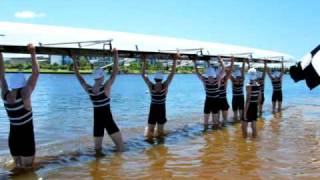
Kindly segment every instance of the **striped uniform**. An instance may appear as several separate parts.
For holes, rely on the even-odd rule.
[[[248,109],[246,114],[247,118],[246,121],[250,122],[258,120],[257,119],[258,107],[258,103],[259,93],[261,92],[261,88],[259,84],[255,83],[256,84],[250,84],[247,86],[251,86],[251,91],[250,96]],[[248,96],[247,98],[249,98]]]
[[[21,93],[22,89],[18,89],[15,102],[13,104],[9,104],[6,100],[9,92],[4,96],[4,106],[10,121],[10,128],[9,137],[8,141],[10,152],[12,156],[35,156],[35,144],[33,124],[33,115],[31,110],[25,109],[23,99]]]
[[[94,137],[103,137],[104,135],[104,129],[106,129],[107,133],[110,135],[115,134],[113,133],[119,132],[119,129],[113,119],[113,118],[110,107],[110,98],[105,95],[104,90],[104,86],[101,86],[99,90],[96,94],[94,94],[91,87],[88,88],[88,93],[94,108],[94,127],[93,129],[94,133]]]
[[[261,94],[261,102],[259,103],[264,104],[265,96],[264,98],[264,93],[265,87],[264,80],[263,79],[259,79],[259,82]]]
[[[239,80],[239,84],[236,84],[236,80],[233,80],[232,85],[233,83],[232,88],[233,95],[232,102],[232,107],[233,111],[242,110],[244,109],[244,101],[243,84],[243,78],[240,78]]]
[[[162,83],[162,87],[160,91],[156,91],[155,89],[155,85],[152,85],[151,90],[151,102],[148,120],[148,124],[164,124],[167,122],[166,115],[166,100],[167,88]]]
[[[214,114],[218,113],[218,109],[219,93],[219,87],[217,79],[215,78],[213,83],[210,83],[207,77],[206,79],[205,77],[204,82],[205,90],[206,94],[206,98],[205,102],[204,113],[207,114],[213,113]]]
[[[218,106],[219,110],[223,111],[227,111],[229,109],[229,105],[227,100],[226,89],[226,77],[224,77],[221,81],[219,91],[219,104]]]
[[[272,81],[273,90],[272,99],[273,102],[280,101],[281,103],[283,99],[282,90],[281,79],[279,78],[273,78]]]

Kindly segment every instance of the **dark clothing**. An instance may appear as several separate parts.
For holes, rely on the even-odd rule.
[[[33,127],[33,123],[34,122],[30,121],[25,124],[18,126],[16,126],[10,125],[9,141],[8,143],[11,155],[14,156],[34,156],[36,151],[35,144],[35,140]]]
[[[205,78],[204,82],[206,95],[207,98],[212,98],[214,99],[219,97],[219,87],[217,79],[215,78],[214,82],[212,83],[209,82],[208,78]]]
[[[166,97],[167,89],[162,83],[162,89],[159,91],[155,91],[155,87],[156,86],[152,85],[151,92],[151,102],[150,109],[149,113],[148,124],[164,124],[167,122],[166,115]]]
[[[283,100],[282,91],[281,79],[277,78],[278,79],[272,79],[273,93],[272,98],[272,102],[278,101],[281,102]]]
[[[244,109],[244,95],[240,96],[233,96],[232,101],[232,107],[233,111],[242,110]]]
[[[274,91],[272,95],[272,102],[276,102],[277,101],[282,102],[283,100],[283,98],[282,91]]]
[[[105,128],[107,132],[110,135],[120,131],[113,119],[110,106],[110,98],[105,95],[104,90],[104,86],[100,87],[100,88],[98,93],[94,94],[91,87],[88,88],[88,92],[93,105],[94,111],[94,120],[93,133],[94,137],[102,137],[104,136],[104,132]]]
[[[218,112],[218,105],[217,107],[219,99],[217,98],[206,98],[205,103],[204,110],[204,114],[208,114],[212,113],[213,114],[217,114]]]
[[[225,79],[225,77],[221,82],[219,90],[219,95],[218,106],[218,110],[225,111],[227,111],[229,108],[229,106],[226,95],[226,87],[225,83],[227,82]]]
[[[248,122],[257,121],[258,113],[258,104],[256,103],[250,103],[246,114],[247,118],[246,121]]]
[[[14,156],[34,156],[35,154],[35,142],[33,124],[33,118],[32,111],[25,109],[23,99],[21,93],[22,88],[21,90],[20,88],[17,92],[15,103],[11,104],[7,103],[6,99],[7,95],[9,92],[4,96],[4,105],[10,120],[10,129],[8,143],[11,155]]]
[[[150,107],[149,117],[148,120],[148,124],[159,124],[161,125],[166,123],[167,122],[166,115],[166,109],[165,104],[151,104]]]
[[[243,85],[243,80],[242,77],[239,81],[241,82],[238,84],[235,83],[235,80],[233,80],[233,84],[232,89],[233,90],[232,107],[233,111],[242,110],[244,109],[244,102]]]
[[[214,113],[212,114],[217,114],[218,112],[219,94],[219,87],[218,82],[216,78],[215,79],[212,83],[210,82],[209,82],[208,78],[205,78],[204,84],[205,86],[206,97],[204,109],[204,113],[207,114]]]
[[[257,120],[258,112],[258,105],[259,95],[261,91],[259,84],[252,84],[248,85],[251,86],[250,98],[248,99],[249,103],[249,106],[246,113],[246,121],[249,122],[255,121]]]

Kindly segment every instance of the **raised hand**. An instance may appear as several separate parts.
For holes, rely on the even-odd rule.
[[[172,56],[173,61],[175,61],[181,58],[180,53],[177,53]]]
[[[115,47],[114,49],[113,47],[112,52],[114,55],[114,56],[118,57],[118,51]]]
[[[141,57],[142,62],[144,62],[145,63],[148,57],[146,54],[142,54],[140,55]]]
[[[77,57],[75,53],[74,52],[70,52],[69,54],[73,61],[75,62],[76,61],[76,57]]]
[[[28,50],[30,54],[35,54],[36,52],[36,48],[33,44],[29,43],[27,46]]]

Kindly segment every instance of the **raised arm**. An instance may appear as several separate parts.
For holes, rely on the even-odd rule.
[[[264,61],[264,68],[262,76],[263,82],[265,80],[265,76],[267,71],[267,63],[268,62]]]
[[[88,87],[89,87],[85,80],[84,79],[81,75],[78,68],[77,61],[77,56],[76,58],[75,54],[71,53],[71,57],[73,61],[73,66],[75,74],[78,80],[85,91],[88,91]]]
[[[283,76],[285,72],[283,71],[285,71],[284,68],[284,62],[282,58],[281,69],[281,73],[280,78],[282,79]]]
[[[273,79],[271,72],[271,71],[267,65],[267,62],[265,62],[265,70],[266,68],[265,72],[266,71],[268,75],[271,80]]]
[[[148,77],[146,73],[146,68],[147,64],[146,59],[147,61],[147,56],[145,55],[141,55],[142,64],[141,75],[143,79],[147,85],[150,90],[152,86],[152,83]]]
[[[32,62],[32,73],[27,82],[26,88],[27,87],[29,93],[27,94],[31,95],[36,86],[37,81],[39,76],[39,66],[37,62],[36,55],[36,48],[32,44],[28,44],[28,49],[30,53]]]
[[[196,61],[196,57],[193,57],[192,60],[194,64],[195,72],[198,78],[202,81],[203,80],[203,76],[199,73],[198,67]]]
[[[218,74],[220,80],[225,72],[225,66],[223,61],[221,57],[219,55],[218,60],[221,66],[221,70],[219,76]]]
[[[4,96],[8,91],[8,87],[5,77],[5,72],[4,61],[2,53],[0,51],[0,81],[1,93],[1,97],[4,98]]]
[[[230,79],[233,71],[234,62],[234,58],[232,55],[231,60],[231,64],[229,70],[226,71],[226,79]]]
[[[234,62],[235,58],[233,57],[232,56],[232,61],[230,69],[230,76],[229,76],[232,82],[234,79],[233,75],[232,77],[232,73],[233,73],[235,68],[234,67]]]
[[[245,65],[246,61],[244,60],[242,65],[241,72],[241,76],[244,80],[245,78]]]
[[[166,81],[165,80],[165,85],[168,86],[169,86],[169,85],[171,82],[175,74],[176,70],[177,60],[181,57],[179,56],[181,55],[177,54],[173,56],[173,65],[170,73]]]
[[[211,66],[210,63],[210,59],[205,61],[207,65],[207,69],[208,68]]]
[[[118,62],[118,53],[117,49],[114,48],[112,51],[113,51],[113,56],[114,54],[113,61],[114,63],[111,75],[110,77],[106,82],[104,86],[105,86],[105,89],[110,89],[110,88],[114,82],[116,78],[116,76],[118,72],[119,67]]]
[[[251,54],[247,60],[248,68],[249,70],[251,67],[250,60],[252,60],[252,56]]]
[[[251,96],[250,97],[251,91],[251,86],[250,85],[246,87],[246,93],[247,91],[246,95],[247,93],[246,97],[244,109],[244,118],[246,121],[247,117],[247,113],[249,106],[249,104]]]

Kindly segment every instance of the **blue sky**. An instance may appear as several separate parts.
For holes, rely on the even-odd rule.
[[[319,44],[320,22],[320,15],[319,10],[320,4],[320,0],[270,0],[266,1],[250,0],[200,0],[196,1],[186,0],[160,0],[156,1],[148,0],[0,0],[0,21],[19,22],[54,25],[110,30],[167,36],[224,43],[259,48],[289,53],[295,57],[300,58],[307,52]]]

